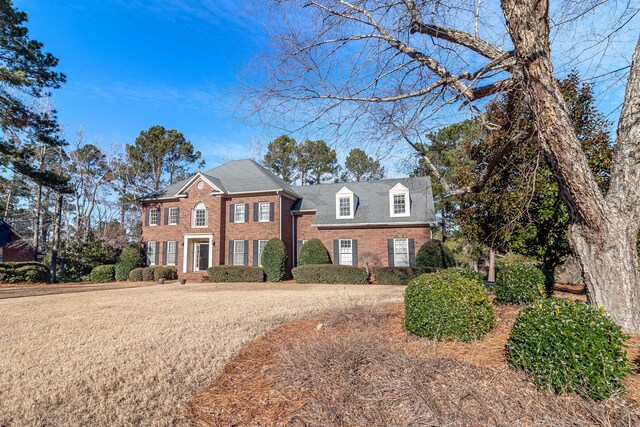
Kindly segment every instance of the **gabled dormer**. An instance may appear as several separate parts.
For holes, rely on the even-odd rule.
[[[357,207],[357,197],[354,192],[350,190],[344,185],[336,194],[336,219],[353,219],[355,215],[355,211]]]
[[[405,186],[398,182],[396,185],[389,190],[389,195],[390,217],[406,217],[410,216],[410,208],[411,202],[409,189]]]

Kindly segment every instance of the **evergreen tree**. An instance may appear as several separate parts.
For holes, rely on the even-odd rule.
[[[282,135],[268,144],[267,151],[264,157],[263,162],[264,166],[268,168],[281,177],[285,181],[289,183],[293,183],[298,165],[299,149],[296,140],[286,135]]]
[[[380,179],[384,178],[385,171],[383,166],[381,166],[380,162],[367,155],[365,151],[359,148],[353,148],[350,152],[345,161],[345,171],[341,177],[341,181],[364,181]]]

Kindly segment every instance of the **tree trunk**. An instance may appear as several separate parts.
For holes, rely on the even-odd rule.
[[[33,230],[33,245],[35,250],[34,253],[34,261],[37,261],[38,251],[40,244],[40,237],[42,202],[42,184],[38,183],[37,185],[35,214]]]
[[[51,278],[52,283],[57,283],[58,281],[57,273],[58,255],[60,247],[61,221],[62,219],[63,195],[60,193],[57,195],[55,216],[54,223],[54,228],[53,245],[52,249],[50,266]]]

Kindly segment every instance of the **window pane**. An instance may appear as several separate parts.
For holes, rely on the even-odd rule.
[[[157,209],[151,209],[150,214],[150,225],[158,225],[159,223],[159,210]]]
[[[245,253],[244,241],[240,240],[236,240],[235,242],[234,240],[234,251],[233,264],[236,265],[244,265],[244,251]]]
[[[340,216],[343,217],[347,216],[351,216],[351,199],[348,197],[341,197],[339,200],[340,205],[339,208]]]
[[[178,220],[178,209],[176,208],[170,208],[169,211],[169,223],[172,224],[177,224]]]
[[[205,209],[197,209],[195,212],[196,217],[195,220],[195,226],[198,227],[205,227],[207,224],[207,210]]]
[[[168,242],[167,251],[167,264],[172,265],[176,265],[177,263],[177,241],[170,241]]]
[[[147,252],[147,262],[150,266],[155,264],[155,256],[157,252],[157,242],[150,242],[148,243]]]
[[[402,214],[406,213],[406,198],[405,194],[399,194],[393,196],[394,206],[394,214]]]
[[[245,220],[245,204],[236,204],[235,207],[235,222],[244,222]]]
[[[405,267],[409,266],[408,241],[408,239],[394,239],[394,265],[400,267]]]
[[[258,243],[258,265],[261,266],[262,266],[261,258],[264,250],[264,248],[267,242],[266,240],[259,240]]]
[[[352,240],[340,240],[340,246],[339,265],[352,265]]]
[[[270,203],[266,202],[261,202],[259,205],[259,221],[269,221],[270,219]]]

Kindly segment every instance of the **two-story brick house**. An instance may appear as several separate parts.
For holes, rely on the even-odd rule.
[[[406,266],[415,264],[415,251],[430,237],[435,218],[430,181],[427,177],[388,179],[376,181],[302,186],[292,186],[252,160],[230,162],[186,179],[141,200],[143,211],[142,239],[150,265],[172,265],[177,267],[180,274],[187,277],[200,277],[208,267],[216,265],[259,265],[263,247],[270,238],[279,238],[285,243],[289,257],[289,268],[295,266],[298,253],[304,241],[313,238],[322,239],[334,263],[361,266],[366,264]]]

